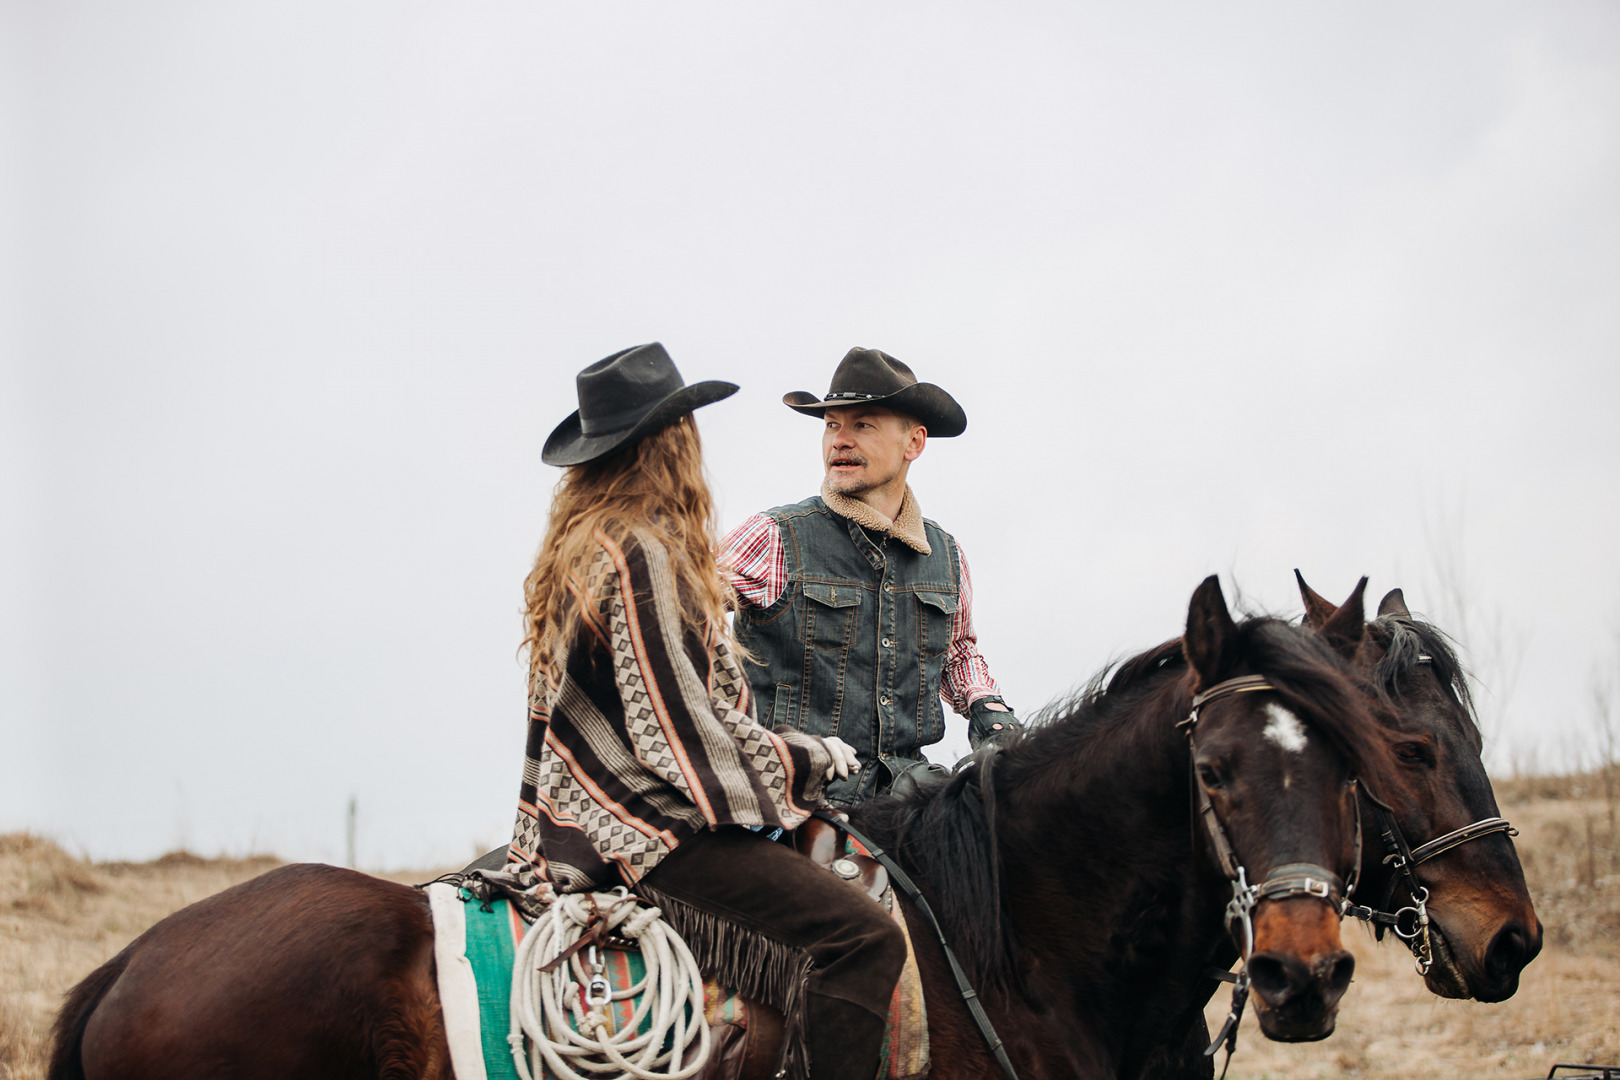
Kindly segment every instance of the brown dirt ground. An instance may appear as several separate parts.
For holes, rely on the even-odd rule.
[[[1271,1080],[1346,1076],[1363,1080],[1495,1077],[1518,1080],[1544,1075],[1554,1062],[1620,1063],[1620,852],[1600,786],[1589,778],[1535,779],[1497,783],[1504,814],[1522,829],[1517,842],[1539,913],[1547,927],[1546,948],[1524,974],[1519,993],[1509,1001],[1492,1005],[1442,1000],[1427,994],[1404,949],[1348,928],[1344,938],[1358,960],[1356,981],[1345,1000],[1336,1034],[1324,1042],[1292,1045],[1267,1042],[1246,1017],[1230,1075],[1233,1080]],[[179,852],[148,863],[91,863],[69,856],[53,843],[25,834],[0,834],[0,1080],[42,1080],[45,1038],[63,992],[157,920],[179,908],[279,864],[277,858],[207,859]],[[1207,1010],[1214,1030],[1226,1013],[1224,993]],[[386,875],[400,881],[427,881],[435,871]]]

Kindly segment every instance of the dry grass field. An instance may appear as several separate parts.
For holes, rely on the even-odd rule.
[[[1404,950],[1389,941],[1379,946],[1355,927],[1346,927],[1346,942],[1358,958],[1357,978],[1343,1006],[1338,1033],[1320,1044],[1288,1045],[1266,1042],[1247,1018],[1230,1075],[1235,1080],[1332,1077],[1399,1078],[1497,1077],[1518,1080],[1544,1075],[1553,1062],[1620,1063],[1620,849],[1611,830],[1608,804],[1591,778],[1510,781],[1497,784],[1503,813],[1522,829],[1518,844],[1548,939],[1543,953],[1526,971],[1518,995],[1499,1005],[1444,1001],[1426,993]],[[47,841],[21,834],[0,835],[0,1080],[36,1080],[44,1075],[44,1038],[64,990],[170,911],[276,865],[277,859],[204,859],[180,852],[145,864],[84,863]],[[1210,1003],[1212,1027],[1225,1015],[1225,997]],[[397,880],[425,880],[434,874],[423,871]]]

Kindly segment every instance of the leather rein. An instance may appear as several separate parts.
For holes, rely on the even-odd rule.
[[[1391,879],[1382,901],[1377,907],[1354,905],[1345,900],[1343,914],[1374,924],[1380,933],[1387,926],[1411,949],[1417,973],[1425,977],[1434,963],[1427,902],[1431,893],[1419,881],[1414,869],[1423,863],[1470,841],[1498,833],[1516,836],[1519,832],[1501,816],[1478,820],[1411,849],[1390,808],[1369,791],[1368,796],[1377,816],[1381,838],[1387,853],[1382,862],[1398,871]],[[1403,881],[1414,903],[1393,912],[1388,911],[1397,884]],[[1432,656],[1419,655],[1418,664],[1432,664]]]
[[[1353,798],[1356,781],[1351,779],[1352,805],[1357,806],[1354,861],[1348,884],[1329,869],[1310,863],[1289,863],[1272,868],[1263,882],[1250,886],[1247,870],[1235,852],[1206,789],[1197,774],[1195,733],[1201,709],[1214,701],[1244,693],[1276,691],[1276,687],[1264,676],[1252,675],[1228,679],[1194,696],[1188,717],[1175,725],[1187,734],[1192,788],[1196,795],[1198,817],[1202,822],[1222,872],[1232,885],[1233,895],[1225,911],[1227,932],[1240,951],[1243,964],[1235,976],[1223,971],[1215,974],[1234,985],[1228,1018],[1204,1052],[1209,1057],[1225,1045],[1227,1066],[1237,1043],[1238,1029],[1251,985],[1247,966],[1254,946],[1253,911],[1259,902],[1304,897],[1319,899],[1341,916],[1355,888],[1361,853],[1361,826],[1358,801]]]
[[[827,821],[859,842],[871,857],[886,869],[894,886],[906,897],[931,928],[942,949],[965,1006],[984,1040],[993,1058],[1008,1080],[1018,1080],[1018,1074],[982,1002],[950,944],[945,932],[927,899],[902,867],[867,835],[850,823],[847,817],[819,809],[812,812],[812,816]],[[989,783],[989,772],[985,768],[981,783]]]

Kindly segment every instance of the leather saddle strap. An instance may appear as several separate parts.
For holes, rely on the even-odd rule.
[[[817,810],[812,815],[833,823],[863,845],[871,856],[888,871],[892,882],[924,917],[939,941],[965,1004],[994,1058],[1009,1080],[1018,1080],[1017,1073],[990,1019],[946,937],[942,927],[925,897],[899,864],[874,842],[847,821],[842,821],[825,811]]]

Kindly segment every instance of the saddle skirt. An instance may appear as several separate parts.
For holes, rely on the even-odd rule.
[[[509,901],[497,899],[482,904],[467,891],[442,881],[426,887],[434,924],[437,977],[452,1066],[457,1080],[519,1080],[508,1042],[514,955],[530,926]],[[885,873],[853,840],[827,826],[794,838],[799,849],[884,905],[906,935],[907,957],[891,1003],[877,1080],[918,1080],[929,1071],[929,1045],[921,980],[903,911],[896,904]],[[768,1078],[775,1064],[782,1023],[775,1010],[743,998],[709,978],[704,985],[704,1016],[711,1029],[712,1049],[708,1062],[693,1080],[747,1080],[751,1077]],[[600,951],[605,974],[615,994],[636,984],[646,975],[639,950],[609,947]],[[608,1011],[610,1031],[632,1022],[639,997],[613,1002]]]

